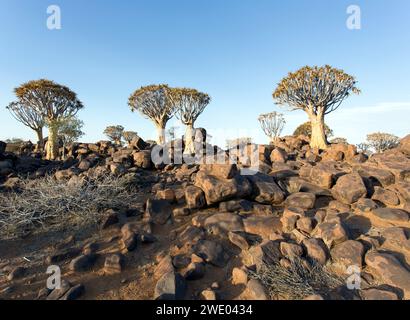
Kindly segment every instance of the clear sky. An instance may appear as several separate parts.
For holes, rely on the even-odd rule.
[[[410,133],[410,0],[331,0],[116,0],[0,0],[0,139],[15,137],[36,140],[33,132],[14,120],[4,107],[13,100],[13,88],[28,80],[46,78],[68,86],[76,92],[86,107],[78,114],[85,123],[86,136],[81,140],[91,142],[104,138],[103,131],[107,125],[120,124],[130,130],[136,131],[145,139],[153,138],[156,132],[150,121],[129,110],[126,99],[139,86],[157,83],[166,83],[172,86],[192,87],[210,94],[212,101],[195,125],[207,128],[216,143],[222,143],[227,138],[234,138],[236,134],[254,136],[256,142],[267,142],[260,129],[257,119],[259,114],[276,110],[284,113],[288,121],[283,134],[291,134],[297,125],[308,119],[303,111],[289,111],[274,105],[271,95],[276,85],[287,73],[305,65],[318,65],[331,64],[357,77],[362,95],[349,97],[338,110],[327,117],[326,121],[337,136],[346,137],[352,143],[361,143],[368,132],[383,131],[402,136]],[[62,12],[62,30],[49,30],[46,25],[48,5],[59,5]],[[346,27],[347,7],[353,3],[361,7],[361,30],[350,30]],[[171,120],[169,124],[183,127],[176,121]]]

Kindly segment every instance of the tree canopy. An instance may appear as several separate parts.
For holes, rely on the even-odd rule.
[[[356,87],[357,81],[353,76],[347,74],[342,70],[334,68],[328,65],[321,67],[313,66],[315,67],[306,66],[293,73],[289,73],[278,85],[276,89],[273,93],[273,98],[278,105],[289,105],[292,110],[301,109],[310,114],[321,114],[325,115],[335,110],[340,106],[344,99],[352,93],[360,94],[360,90]]]
[[[103,133],[111,140],[115,142],[113,143],[120,144],[121,144],[121,139],[123,135],[124,129],[124,127],[120,125],[115,125],[106,127]]]
[[[183,124],[188,125],[192,125],[210,102],[212,100],[208,94],[200,92],[194,89],[184,88],[177,88],[175,90],[178,109],[176,116],[181,120]]]
[[[272,113],[261,114],[258,119],[265,134],[273,140],[280,136],[286,122],[284,117],[283,114],[276,112],[270,112]]]

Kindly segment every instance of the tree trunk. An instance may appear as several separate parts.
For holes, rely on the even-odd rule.
[[[185,145],[184,154],[191,154],[189,155],[195,154],[196,150],[195,151],[194,134],[195,130],[194,132],[193,124],[188,124],[186,125],[185,140]]]
[[[157,132],[157,142],[160,146],[161,145],[165,144],[166,140],[165,139],[165,124],[163,124],[159,123],[161,124],[156,124]]]
[[[42,151],[43,151],[44,138],[43,137],[43,128],[38,128],[38,129],[34,131],[36,132],[38,141],[37,142],[37,151],[41,152]]]
[[[324,116],[319,114],[320,115],[311,115],[310,118],[312,129],[311,140],[310,144],[311,148],[326,149],[328,144],[327,141],[325,133]]]
[[[53,125],[49,125],[49,133],[46,151],[46,159],[49,160],[56,160],[58,157],[59,150],[58,141],[58,136],[57,132],[58,130],[57,126]]]

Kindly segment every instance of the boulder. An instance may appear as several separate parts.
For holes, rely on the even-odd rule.
[[[400,140],[399,150],[408,156],[410,156],[410,134]]]
[[[214,226],[218,228],[227,232],[230,231],[242,231],[244,230],[244,226],[242,220],[242,219],[239,215],[231,213],[217,213],[205,219],[204,226],[206,228],[210,228]]]
[[[250,216],[243,220],[244,229],[246,233],[254,234],[259,236],[263,239],[269,239],[272,234],[276,232],[281,234],[282,228],[282,224],[280,218],[271,216]]]
[[[396,193],[393,191],[376,186],[375,188],[374,186],[374,192],[372,196],[372,200],[375,200],[380,202],[388,206],[395,206],[399,205],[400,201]]]
[[[200,166],[200,171],[201,171],[209,175],[224,179],[231,179],[235,177],[238,173],[238,169],[236,165],[237,164],[205,164]]]
[[[323,239],[324,243],[329,247],[327,248],[332,248],[333,246],[348,240],[348,234],[346,230],[340,222],[334,221],[330,221],[328,222],[324,222],[320,224],[316,228],[313,233],[314,237],[317,238]]]
[[[332,189],[332,194],[334,198],[346,204],[351,204],[358,201],[360,198],[364,198],[367,194],[367,190],[365,185],[360,175],[356,173],[348,174],[343,176],[338,179],[336,185]]]
[[[184,278],[180,275],[174,272],[173,270],[162,275],[156,284],[154,291],[154,300],[180,300],[184,297],[186,289],[186,284]]]
[[[247,177],[251,183],[253,188],[253,197],[255,201],[264,204],[279,204],[283,202],[285,197],[284,193],[280,187],[276,183],[272,177],[262,173],[258,173]]]
[[[287,197],[286,201],[286,205],[289,207],[298,207],[304,209],[310,209],[314,208],[315,204],[316,198],[315,194],[306,192],[296,192],[298,193],[294,193]]]
[[[149,199],[146,204],[145,217],[151,222],[155,224],[163,225],[167,222],[171,215],[172,211],[170,204],[167,200],[153,200]]]
[[[365,259],[366,264],[371,271],[374,276],[384,283],[403,290],[405,300],[406,299],[410,299],[410,272],[398,261],[396,257],[388,253],[380,252],[375,250],[371,250],[366,254]]]
[[[238,175],[232,179],[224,179],[213,176],[201,171],[197,173],[195,181],[195,185],[200,188],[204,191],[206,200],[208,205],[214,204],[234,198],[242,198],[246,197],[251,194],[252,189],[250,184],[248,180],[243,177]]]
[[[123,256],[120,254],[112,254],[108,256],[107,256],[104,263],[104,273],[109,275],[121,273],[122,272],[123,260]]]
[[[331,251],[331,255],[333,262],[341,266],[345,270],[351,266],[357,266],[360,268],[362,267],[365,250],[364,246],[361,242],[352,240],[348,240],[335,246]]]
[[[147,150],[143,150],[145,151],[140,151],[133,154],[134,165],[137,167],[145,169],[150,169],[152,166],[151,155],[151,151]]]
[[[406,211],[398,209],[392,208],[378,208],[371,211],[372,216],[383,221],[395,223],[407,223],[409,220],[409,215]]]
[[[185,190],[185,197],[187,205],[189,209],[198,209],[202,208],[206,206],[206,202],[205,195],[202,189],[198,187],[194,186],[187,186]]]
[[[207,262],[213,265],[221,268],[225,266],[227,262],[227,257],[222,246],[218,243],[214,241],[208,240],[200,240],[194,247],[194,253],[201,257]]]
[[[269,300],[269,297],[265,289],[259,280],[254,279],[250,279],[247,284],[246,291],[248,295],[250,300]]]
[[[312,238],[308,239],[305,239],[302,243],[307,253],[307,257],[308,257],[312,260],[322,265],[325,265],[328,257],[329,256],[328,249],[322,239],[319,239]]]

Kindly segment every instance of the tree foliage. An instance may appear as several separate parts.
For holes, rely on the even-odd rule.
[[[273,112],[265,114],[261,114],[258,119],[264,132],[271,140],[272,141],[279,137],[283,129],[286,122],[284,117],[283,114],[276,112]]]
[[[396,147],[399,145],[399,137],[396,136],[388,133],[386,133],[385,133],[378,132],[367,135],[367,142],[371,148],[372,147],[377,153],[380,153]]]
[[[171,88],[165,84],[161,84],[159,85],[153,85],[142,87],[134,92],[129,98],[128,103],[132,111],[136,110],[153,121],[153,122],[159,126],[164,126],[167,122],[174,114],[176,110],[177,96],[175,89]]]
[[[75,115],[83,106],[82,102],[78,99],[76,94],[67,87],[45,79],[41,79],[27,82],[14,90],[19,102],[24,105],[30,108],[40,115],[45,119],[54,120],[62,116],[67,117]]]
[[[124,127],[120,125],[115,125],[106,127],[103,133],[107,136],[110,140],[119,145],[121,145],[121,139],[123,135],[124,129]]]
[[[310,121],[308,121],[302,124],[297,127],[293,134],[295,136],[304,135],[310,138],[312,133],[312,127]],[[325,130],[325,134],[328,138],[333,136],[333,130],[326,124],[324,124]]]
[[[137,137],[138,137],[138,133],[133,131],[123,131],[122,136],[127,143],[130,144],[133,139]]]
[[[273,97],[276,103],[280,105],[289,105],[292,110],[301,109],[310,114],[321,114],[325,115],[335,110],[340,106],[344,99],[348,97],[352,92],[357,94],[361,91],[355,86],[357,82],[354,77],[347,74],[342,70],[327,65],[322,67],[314,67],[306,66],[293,73],[289,73],[287,77],[282,80],[274,92]]]
[[[64,147],[75,142],[85,134],[82,130],[84,122],[79,119],[75,116],[72,116],[59,119],[57,124],[58,128],[58,136],[61,140]]]
[[[29,105],[22,103],[22,101],[16,101],[11,103],[6,107],[15,119],[31,129],[35,131],[42,130],[45,125],[45,120],[42,113],[40,113],[37,109],[33,108]]]
[[[183,124],[188,125],[192,125],[210,102],[212,100],[208,94],[200,92],[194,89],[184,88],[175,89],[178,110],[176,114],[177,118],[181,120]]]

